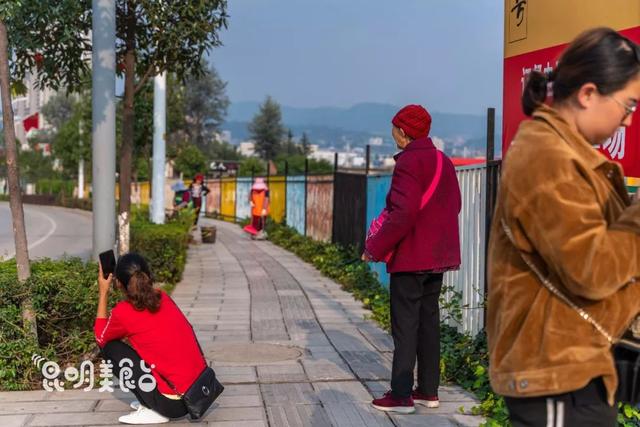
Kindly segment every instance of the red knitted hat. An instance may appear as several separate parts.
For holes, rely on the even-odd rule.
[[[415,104],[411,104],[404,107],[396,114],[392,120],[393,125],[403,130],[405,134],[414,139],[426,137],[429,135],[432,120],[430,115],[424,107]]]

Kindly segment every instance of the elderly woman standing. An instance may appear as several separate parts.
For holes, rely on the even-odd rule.
[[[394,349],[391,390],[382,397],[371,402],[376,409],[389,412],[410,413],[415,411],[414,402],[433,408],[438,407],[440,343],[439,298],[444,272],[458,268],[460,264],[460,252],[458,218],[461,206],[461,195],[454,167],[450,160],[434,146],[429,136],[432,116],[420,105],[408,105],[399,111],[393,119],[392,135],[401,153],[395,156],[396,163],[385,210],[381,216],[379,229],[367,239],[363,260],[387,262],[387,270],[390,274],[391,318]],[[416,357],[418,365],[418,387],[413,390]]]
[[[640,95],[640,47],[611,29],[599,28],[582,33],[562,54],[557,67],[550,76],[534,71],[527,81],[522,100],[524,112],[533,118],[522,123],[505,159],[489,249],[489,285],[487,327],[490,358],[490,378],[493,389],[505,397],[513,426],[616,426],[615,395],[618,380],[608,339],[569,303],[581,308],[610,335],[620,336],[640,310],[640,286],[634,281],[640,274],[640,204],[631,205],[620,165],[607,159],[594,148],[613,135],[620,126],[630,126]],[[545,102],[550,82],[554,99],[548,106]]]

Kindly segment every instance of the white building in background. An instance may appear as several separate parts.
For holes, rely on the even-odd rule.
[[[391,169],[395,167],[395,163],[396,163],[393,157],[387,157],[383,159],[382,163],[382,167],[386,169]]]
[[[14,112],[15,128],[16,136],[24,147],[27,142],[27,136],[23,124],[23,120],[38,113],[38,128],[41,129],[47,125],[42,116],[41,109],[56,92],[49,89],[39,90],[36,85],[37,76],[32,74],[28,74],[24,82],[28,92],[25,95],[16,97],[12,100],[12,104]]]
[[[231,143],[232,138],[232,134],[231,131],[227,130],[223,130],[220,135],[220,139],[222,142]]]
[[[312,148],[310,155],[309,153],[309,158],[312,159],[319,161],[323,161],[321,160],[327,161],[333,165],[335,153],[336,152],[324,150],[319,150],[317,144],[314,151],[313,147],[315,146],[311,146]]]
[[[369,145],[374,146],[382,146],[384,142],[383,138],[381,137],[373,137],[369,138]]]
[[[255,143],[252,141],[244,141],[246,142],[241,142],[239,145],[238,151],[242,156],[251,157],[255,156],[256,154],[255,147]]]
[[[434,145],[438,150],[443,151],[444,151],[445,146],[445,142],[440,138],[434,136],[431,138]]]

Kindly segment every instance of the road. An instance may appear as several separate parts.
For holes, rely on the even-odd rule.
[[[57,259],[61,258],[65,255],[81,257],[86,260],[90,258],[92,245],[92,226],[91,213],[78,210],[48,206],[24,205],[24,210],[30,259],[36,259],[46,257]],[[15,256],[15,250],[11,214],[8,202],[0,202],[0,258],[8,259]]]

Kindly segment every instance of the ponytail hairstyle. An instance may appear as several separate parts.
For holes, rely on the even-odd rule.
[[[546,101],[547,93],[547,84],[551,81],[554,102],[561,103],[571,97],[586,83],[594,83],[601,95],[608,95],[624,88],[628,82],[640,75],[640,47],[635,43],[612,29],[602,27],[592,29],[584,32],[576,38],[562,54],[555,70],[548,75],[538,71],[533,71],[529,74],[522,97],[522,107],[525,114],[529,116]]]
[[[153,286],[152,276],[147,262],[142,256],[136,253],[129,253],[119,258],[115,271],[115,277],[121,284],[128,299],[137,310],[147,310],[153,313],[157,312],[160,306],[161,294]]]

